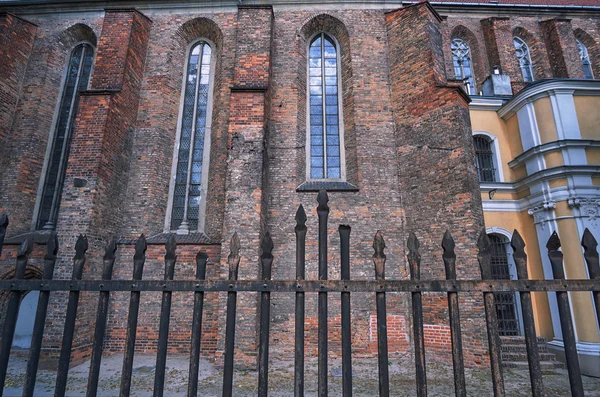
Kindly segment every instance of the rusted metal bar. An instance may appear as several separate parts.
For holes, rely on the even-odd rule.
[[[319,291],[318,296],[318,397],[326,397],[328,392],[327,378],[328,372],[328,322],[327,292],[323,291]],[[319,269],[318,274],[320,282],[328,279],[327,258],[327,225],[329,210],[328,204],[329,199],[326,191],[322,188],[317,196],[318,205],[317,210],[319,226],[319,234],[318,238],[319,250]]]
[[[269,348],[270,304],[270,292],[266,291],[261,293],[260,320],[259,345],[258,358],[259,369],[258,384],[258,395],[261,397],[267,397],[268,393],[268,370]],[[260,249],[261,247],[261,279],[264,281],[271,279],[273,257],[272,253],[273,247],[273,242],[270,233],[266,231],[261,240]]]
[[[33,331],[26,371],[23,392],[23,397],[29,397],[33,396],[35,386],[40,355],[49,299],[49,291],[41,291],[38,300],[38,304],[35,317]],[[56,258],[59,246],[56,232],[52,232],[47,245],[42,280],[49,280],[52,278],[56,261]]]
[[[126,338],[125,347],[121,377],[120,390],[120,397],[128,397],[130,393],[134,354],[140,301],[140,291],[131,291]],[[141,280],[143,275],[143,269],[146,257],[145,253],[147,248],[145,236],[142,234],[136,242],[135,247],[133,274],[133,285],[137,281]]]
[[[577,351],[575,335],[571,313],[568,292],[556,292],[558,306],[566,361],[569,377],[571,392],[572,397],[583,397],[584,393]],[[561,280],[565,279],[565,275],[563,265],[563,256],[562,252],[557,250],[561,247],[560,240],[555,230],[547,242],[548,255],[552,268],[553,278]]]
[[[545,395],[542,377],[539,352],[533,314],[531,295],[529,291],[520,291],[521,308],[523,317],[523,322],[531,383],[532,389],[532,395],[536,397]],[[517,270],[517,275],[519,280],[528,280],[527,265],[527,256],[524,250],[525,244],[517,230],[514,230],[511,241],[511,245],[513,249],[513,256]]]
[[[383,286],[386,292],[516,292],[521,291],[538,292],[561,291],[600,291],[600,284],[595,280],[586,279],[550,280],[380,280],[277,280],[266,281],[252,280],[206,280],[202,281],[188,280],[165,281],[161,280],[140,280],[132,284],[130,280],[81,280],[77,281],[65,280],[50,280],[46,282],[39,280],[10,280],[0,280],[0,290],[15,291],[29,291],[33,290],[48,291],[143,291],[216,292],[220,291],[255,292],[269,291],[274,292],[377,292]]]
[[[464,373],[464,362],[462,348],[462,340],[458,299],[458,292],[448,292],[448,299],[449,317],[451,336],[454,374],[455,392],[456,396],[466,397],[466,385]],[[449,231],[446,231],[442,241],[443,255],[442,255],[445,267],[446,277],[447,280],[456,280],[456,256],[454,251],[455,245],[454,241]]]
[[[67,306],[64,330],[61,345],[61,349],[57,372],[55,392],[55,397],[62,397],[65,395],[71,355],[79,297],[79,291],[70,291]],[[88,241],[86,236],[80,235],[77,240],[75,247],[76,252],[73,261],[73,265],[72,280],[79,280],[82,278],[83,268],[86,259],[85,254],[88,248]]]
[[[597,282],[600,278],[600,271],[599,256],[597,250],[597,242],[590,231],[586,228],[583,235],[581,244],[584,248],[584,257],[587,264],[589,279]],[[597,322],[599,328],[600,326],[600,291],[593,291],[592,294],[596,310]]]
[[[0,346],[0,397],[3,395],[4,387],[8,365],[18,314],[21,296],[21,291],[11,291],[6,308],[4,323],[4,327],[2,331],[2,340]],[[24,279],[28,258],[31,253],[33,246],[33,241],[28,237],[21,245],[18,251],[15,271],[14,280]]]
[[[162,296],[157,354],[154,384],[153,397],[163,397],[165,371],[166,367],[167,347],[171,309],[172,291],[164,291]],[[177,257],[176,254],[176,243],[174,234],[170,234],[166,242],[165,267],[165,271],[164,280],[173,280],[174,276],[174,271]]]
[[[204,297],[204,291],[198,291],[194,293],[194,304],[191,337],[190,360],[189,367],[188,390],[187,397],[197,397],[199,363],[201,342],[202,320]],[[205,252],[199,252],[196,256],[196,280],[204,280],[206,275],[206,271],[208,256]]]
[[[237,292],[229,290],[227,302],[226,327],[224,362],[223,389],[223,397],[231,397],[233,386],[233,365],[234,357],[235,335],[236,306],[237,302]],[[240,246],[240,241],[237,232],[233,234],[230,245],[230,253],[228,257],[229,271],[229,275],[228,279],[231,281],[237,280],[240,258],[239,254]]]
[[[352,347],[351,332],[351,313],[350,292],[344,291],[341,294],[341,317],[342,357],[342,389],[344,397],[352,397],[352,364],[351,351]],[[350,280],[350,239],[351,227],[346,225],[340,225],[338,229],[340,236],[341,274],[341,280]]]
[[[296,291],[295,304],[295,364],[294,387],[294,397],[304,397],[304,337],[305,307],[305,296],[303,291]],[[296,223],[295,231],[296,239],[296,279],[300,281],[305,279],[305,246],[307,229],[306,224],[306,215],[303,206],[300,204],[295,217]]]
[[[9,222],[9,221],[8,217],[4,211],[0,212],[0,256],[2,253],[3,245],[6,233],[6,230],[8,226]]]
[[[501,397],[505,396],[501,357],[501,347],[498,329],[497,316],[495,305],[495,298],[493,292],[483,292],[489,348],[493,388],[495,397]],[[489,280],[492,278],[491,265],[491,244],[485,229],[481,229],[477,244],[479,249],[478,256],[482,280]]]
[[[412,306],[413,328],[415,356],[416,380],[417,396],[422,397],[427,396],[427,388],[426,365],[424,339],[422,299],[422,292],[412,292]],[[421,257],[418,250],[420,244],[415,234],[411,232],[407,241],[407,245],[409,252],[407,256],[410,268],[411,280],[420,280],[420,263]]]
[[[110,291],[100,291],[99,298],[93,344],[90,363],[87,391],[87,397],[96,397],[98,386],[101,361],[108,314],[109,298]],[[111,280],[115,261],[115,254],[117,249],[116,240],[114,237],[106,246],[103,261],[103,265],[102,280]]]
[[[389,391],[388,347],[387,326],[386,303],[386,293],[384,288],[380,288],[381,291],[376,292],[377,329],[378,337],[378,360],[379,382],[379,397],[389,397]],[[375,272],[376,280],[381,281],[385,280],[385,268],[386,256],[384,252],[385,244],[381,231],[377,231],[374,239],[373,246],[374,250],[373,261],[375,265]]]

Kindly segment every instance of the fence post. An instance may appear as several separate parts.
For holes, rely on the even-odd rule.
[[[341,291],[341,317],[342,357],[342,377],[343,397],[352,397],[352,364],[351,351],[352,347],[351,318],[351,314],[350,291]],[[350,239],[351,227],[347,225],[340,225],[338,229],[340,237],[341,280],[350,280],[350,247],[349,249]]]
[[[29,397],[33,396],[36,380],[40,354],[41,349],[49,299],[49,291],[40,291],[38,302],[31,343],[25,378],[23,396]],[[47,244],[42,280],[52,280],[57,254],[59,247],[57,233],[52,232]]]
[[[386,296],[383,285],[380,285],[381,292],[377,291],[376,296],[377,325],[378,343],[378,358],[379,380],[379,397],[389,397],[389,391],[388,346],[387,327]],[[386,256],[384,252],[385,244],[381,231],[377,231],[374,239],[373,246],[374,250],[373,261],[375,265],[375,270],[376,280],[385,281],[385,268]]]
[[[577,353],[576,343],[573,324],[571,314],[569,299],[567,291],[555,291],[557,299],[563,339],[565,356],[567,365],[572,397],[583,397],[584,393]],[[565,275],[563,265],[563,256],[562,252],[557,250],[561,247],[560,240],[555,230],[547,242],[548,256],[552,265],[553,278],[557,280],[565,280]]]
[[[423,324],[422,292],[411,292],[412,302],[413,332],[414,337],[415,359],[417,390],[417,396],[422,397],[427,396],[426,362],[425,357],[424,334]],[[410,269],[411,280],[417,281],[420,280],[420,263],[421,257],[418,250],[420,244],[415,234],[411,232],[407,241],[407,247],[409,251],[407,257]]]
[[[505,395],[501,356],[501,347],[497,323],[497,315],[495,305],[495,297],[493,292],[483,292],[484,301],[489,350],[490,354],[490,361],[494,394],[495,397],[502,397]],[[481,229],[477,244],[478,248],[478,260],[480,267],[482,280],[491,280],[492,276],[491,269],[491,244],[485,229]]]
[[[583,235],[581,244],[584,248],[584,255],[587,265],[589,277],[592,280],[600,280],[600,271],[599,256],[596,249],[598,244],[590,231],[586,228]],[[600,291],[593,291],[592,293],[596,310],[597,322],[599,328],[600,326]]]
[[[8,365],[18,314],[21,296],[22,292],[17,290],[12,290],[9,295],[9,299],[7,304],[4,325],[2,332],[2,340],[0,346],[0,397],[3,395],[4,387]],[[33,241],[29,236],[21,245],[18,251],[14,278],[15,280],[24,279],[28,258],[31,253],[33,246]]]
[[[270,291],[261,291],[260,322],[258,362],[259,364],[258,389],[258,395],[261,397],[267,397],[268,391],[268,370],[269,348],[270,312]],[[272,267],[273,257],[272,253],[273,247],[273,242],[270,233],[266,231],[261,240],[260,248],[261,248],[261,276],[262,281],[270,281],[272,274]]]
[[[294,387],[294,397],[304,397],[304,337],[305,307],[305,296],[303,291],[297,290],[295,304],[295,364]],[[305,245],[307,228],[306,223],[307,218],[303,206],[300,204],[295,217],[296,223],[295,231],[296,239],[296,280],[305,280]]]
[[[328,321],[327,292],[319,290],[318,295],[318,397],[326,397],[328,392],[327,382],[328,368]],[[318,246],[319,244],[319,280],[327,280],[328,276],[327,259],[327,223],[329,211],[328,203],[329,199],[326,191],[322,188],[317,197],[318,205],[317,210],[319,225]]]
[[[65,395],[73,341],[76,317],[78,308],[79,295],[80,291],[70,291],[68,301],[63,335],[57,373],[55,392],[55,397],[60,397]],[[76,252],[73,261],[73,265],[72,280],[81,280],[83,271],[83,267],[86,259],[85,254],[88,248],[88,243],[87,236],[80,235],[77,240],[75,247]]]
[[[189,376],[188,381],[188,397],[196,397],[198,385],[198,376],[201,340],[203,307],[204,299],[204,291],[194,291],[194,304],[192,324],[190,350]],[[204,252],[199,252],[196,256],[196,280],[205,280],[208,255]]]
[[[100,369],[106,325],[108,315],[109,297],[110,291],[100,291],[99,296],[98,305],[94,335],[93,345],[90,362],[89,376],[88,380],[87,397],[95,397],[97,393]],[[103,261],[103,265],[102,280],[111,280],[115,261],[115,254],[117,249],[116,238],[113,237],[106,246]]]
[[[464,373],[464,364],[462,348],[462,340],[458,299],[458,292],[447,292],[448,299],[449,317],[451,336],[454,374],[455,392],[456,396],[466,397],[466,387]],[[455,269],[456,256],[454,251],[455,243],[449,231],[446,231],[442,241],[443,254],[442,256],[445,267],[446,277],[447,280],[456,280],[456,267]]]
[[[1,212],[0,213],[0,256],[2,253],[3,245],[5,237],[7,226],[8,228],[9,221],[8,217],[4,211],[3,211]]]
[[[538,346],[532,307],[531,294],[529,291],[520,291],[519,295],[520,297],[527,353],[532,391],[533,397],[540,397],[545,395],[542,376]],[[517,230],[515,228],[511,241],[511,245],[513,249],[513,256],[517,270],[517,275],[519,280],[528,280],[527,265],[527,256],[524,250],[525,244]]]
[[[224,362],[223,389],[223,397],[232,397],[233,370],[234,347],[236,311],[237,295],[237,291],[228,291],[226,322],[226,332]],[[240,241],[236,231],[231,238],[230,249],[230,253],[228,257],[229,271],[229,281],[235,281],[238,277],[238,271],[240,260],[239,252],[240,248]],[[229,287],[233,287],[232,283]]]

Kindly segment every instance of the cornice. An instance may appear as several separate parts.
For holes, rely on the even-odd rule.
[[[568,139],[566,140],[561,140],[550,142],[537,146],[533,147],[522,153],[508,163],[509,167],[513,168],[525,163],[526,160],[534,156],[566,148],[586,148],[591,147],[596,148],[600,148],[600,140],[590,140]]]
[[[509,97],[493,96],[489,97],[477,96],[471,96],[471,101],[469,104],[469,110],[473,111],[474,110],[492,111],[496,111],[501,108],[503,104],[507,102],[511,98]]]

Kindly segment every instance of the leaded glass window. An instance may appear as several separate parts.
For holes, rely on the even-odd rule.
[[[309,112],[310,144],[310,179],[342,179],[342,174],[340,130],[340,114],[338,68],[338,58],[335,41],[324,33],[320,33],[311,41],[309,49]]]
[[[481,182],[496,182],[496,170],[494,166],[494,153],[493,153],[490,140],[486,136],[477,135],[473,137],[475,149],[476,165],[480,183]]]
[[[468,92],[471,95],[475,94],[475,88],[472,70],[470,49],[468,43],[460,38],[453,38],[451,42],[451,48],[453,60],[453,65],[456,79],[464,81]]]
[[[534,80],[531,60],[530,53],[529,49],[526,43],[520,38],[515,36],[513,40],[516,52],[516,55],[520,65],[522,73],[523,81],[527,82],[531,82]]]
[[[91,73],[94,54],[92,46],[83,42],[74,48],[70,57],[53,135],[52,146],[49,154],[36,227],[38,229],[54,229],[57,218],[66,169],[74,123],[79,101],[79,92],[87,89]]]
[[[589,56],[588,49],[583,43],[578,40],[576,40],[578,48],[579,54],[581,60],[585,78],[588,79],[593,79],[592,65]]]
[[[205,150],[205,137],[211,136],[207,130],[210,124],[209,101],[211,90],[211,66],[212,48],[206,41],[200,41],[191,47],[188,60],[184,85],[184,94],[180,130],[175,171],[175,179],[171,215],[170,230],[191,231],[198,230],[199,224],[201,203],[205,198],[206,186],[203,186],[203,170],[208,165],[204,162]]]

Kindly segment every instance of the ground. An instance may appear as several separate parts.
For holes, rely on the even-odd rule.
[[[390,391],[392,396],[416,396],[415,387],[414,365],[411,355],[391,355],[390,360]],[[353,363],[353,396],[378,396],[378,375],[376,358],[354,358]],[[270,365],[269,379],[270,387],[269,395],[275,397],[293,395],[294,362],[290,360],[274,360]],[[427,367],[428,383],[428,395],[433,396],[448,396],[454,394],[452,366],[442,362],[429,362]],[[185,396],[187,389],[188,357],[169,357],[167,361],[165,396]],[[153,387],[155,355],[136,355],[132,385],[132,396],[150,396]],[[113,355],[104,358],[102,364],[99,396],[117,396],[122,362],[122,355]],[[203,359],[200,364],[198,396],[209,397],[221,395],[222,369]],[[20,396],[27,360],[21,355],[13,355],[11,359],[4,397]],[[504,369],[507,396],[530,396],[529,374],[527,370]],[[484,369],[466,369],[466,378],[469,396],[485,396],[492,395],[489,371]],[[569,396],[568,374],[566,370],[558,369],[544,375],[544,384],[548,396]],[[234,377],[234,396],[256,396],[257,372],[237,368]],[[84,396],[87,382],[89,361],[70,369],[67,396]],[[41,370],[38,375],[35,396],[52,396],[55,382],[55,371]],[[306,359],[306,396],[317,396],[317,359]],[[341,363],[339,359],[330,358],[329,396],[341,396],[341,377],[333,376],[341,372]],[[600,379],[587,377],[582,377],[587,396],[600,396]]]

